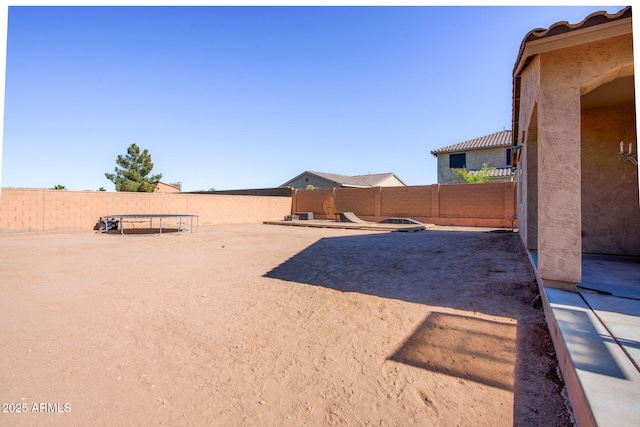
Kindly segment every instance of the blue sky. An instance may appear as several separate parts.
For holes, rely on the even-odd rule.
[[[5,103],[1,185],[5,187],[47,188],[60,184],[71,190],[115,189],[103,174],[114,170],[116,158],[133,142],[150,151],[155,166],[153,173],[163,173],[162,182],[182,182],[184,191],[277,187],[307,169],[349,175],[394,172],[409,186],[437,183],[436,160],[429,152],[442,146],[511,128],[511,75],[521,41],[530,30],[562,21],[577,23],[594,11],[618,12],[623,6],[578,6],[333,7],[10,7],[7,34]]]

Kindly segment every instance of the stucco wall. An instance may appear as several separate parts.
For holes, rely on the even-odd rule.
[[[640,229],[640,209],[638,205],[638,182],[637,167],[625,159],[619,159],[617,154],[620,140],[626,141],[625,150],[630,141],[636,142],[635,128],[628,125],[635,120],[635,109],[633,105],[623,105],[614,107],[585,110],[582,114],[582,142],[581,151],[582,173],[582,246],[584,252],[589,253],[632,255],[640,255],[640,239],[638,233]]]
[[[314,175],[306,174],[286,185],[289,187],[297,189],[306,189],[308,185],[312,185],[315,188],[321,189],[328,188],[333,188],[336,184],[331,181],[323,179]]]
[[[212,224],[259,223],[265,220],[279,219],[291,212],[291,197],[211,195],[178,193],[143,193],[72,191],[2,188],[0,199],[0,232],[58,231],[93,230],[101,216],[116,214],[175,213],[199,215],[199,223],[203,225]]]
[[[537,192],[537,117],[536,108],[540,87],[540,57],[535,57],[521,74],[520,79],[521,90],[519,104],[518,128],[514,130],[519,137],[519,144],[524,145],[517,171],[519,186],[518,196],[519,200],[518,204],[519,232],[526,247],[531,250],[537,250],[537,226],[537,213],[538,207]]]
[[[466,153],[466,166],[467,170],[472,169],[481,169],[486,162],[491,167],[503,167],[507,165],[506,160],[506,151],[508,147],[499,147],[495,148],[491,148],[463,151],[458,153]],[[438,155],[437,159],[438,173],[438,184],[449,184],[460,183],[460,181],[451,168],[449,168],[449,160],[450,154],[459,154],[457,153],[447,153]]]
[[[406,185],[402,183],[397,177],[393,176],[391,176],[379,182],[377,186],[382,187],[388,187],[403,186]]]
[[[523,196],[526,201],[526,221],[521,224],[521,230],[525,230],[525,244],[528,249],[536,250],[538,242],[538,234],[537,230],[538,224],[538,194],[537,181],[538,159],[537,124],[537,110],[534,109],[532,120],[526,133],[526,142],[522,152],[526,155],[526,162],[523,162],[524,170],[528,172],[521,175],[526,177],[526,185],[522,185],[517,191],[525,193]],[[521,215],[524,209],[520,209],[518,214]],[[519,216],[520,220],[523,220],[522,216]]]
[[[609,81],[633,73],[632,33],[597,40],[590,32],[589,40],[584,43],[542,52],[533,60],[521,74],[521,89],[519,95],[518,137],[522,141],[522,132],[529,129],[533,110],[537,107],[537,163],[537,170],[527,170],[528,174],[535,173],[537,180],[537,229],[538,269],[543,282],[560,286],[581,282],[581,259],[583,247],[583,197],[593,191],[582,178],[581,152],[583,148],[582,133],[586,119],[591,121],[592,117],[582,115],[581,104],[581,95]],[[614,211],[620,210],[619,205],[600,206],[596,216],[593,202],[587,201],[589,208],[585,213],[591,216],[585,224],[592,230],[589,245],[594,248],[605,240],[619,241],[620,236],[608,234],[597,237],[595,218],[606,216],[608,211],[615,217]],[[621,138],[620,131],[611,131],[608,135],[601,136],[615,142]],[[529,230],[533,222],[523,214],[522,230]],[[635,230],[607,229],[614,233],[632,233],[637,237],[637,226]],[[623,126],[635,130],[635,122],[626,120]],[[529,177],[524,177],[526,192],[532,189]],[[531,200],[531,195],[523,194],[524,200]],[[523,208],[528,210],[533,207],[529,205]],[[532,162],[526,162],[528,168]]]

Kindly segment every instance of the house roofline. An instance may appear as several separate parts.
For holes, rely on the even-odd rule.
[[[305,171],[281,185],[280,187],[287,187],[288,185],[301,177],[306,174],[309,174],[321,179],[324,180],[332,182],[335,184],[342,185],[342,184],[334,180],[324,177],[313,171],[305,170]]]
[[[372,188],[377,186],[381,181],[390,177],[395,177],[404,187],[407,184],[399,178],[396,174],[392,172],[386,173],[357,175],[351,176],[336,174],[328,174],[343,177],[347,180],[352,178],[363,177],[370,175],[380,175],[382,178],[373,185],[362,185],[345,182],[340,182],[322,175],[322,172],[312,171],[306,170],[283,184],[279,187],[286,187],[290,184],[306,174],[308,175],[312,175],[317,178],[334,183],[337,187],[352,188]]]
[[[496,148],[506,148],[511,146],[511,140],[510,136],[507,140],[497,143],[493,143],[492,138],[500,138],[501,134],[507,133],[512,134],[511,130],[504,129],[500,131],[452,144],[433,150],[430,153],[435,157],[441,154],[446,154],[459,153],[478,150],[484,150]],[[485,146],[479,141],[484,141]],[[474,142],[481,145],[473,145]]]
[[[535,56],[543,53],[587,43],[598,40],[633,33],[632,20],[632,9],[630,5],[613,14],[609,14],[604,11],[595,12],[587,16],[584,20],[577,24],[570,24],[566,21],[561,21],[551,25],[548,29],[539,28],[532,30],[523,38],[513,70],[512,97],[512,146],[518,146],[520,142],[518,136],[520,101],[520,76]]]
[[[430,152],[434,157],[436,157],[441,154],[449,154],[462,153],[471,151],[484,150],[496,148],[509,148],[512,146],[510,142],[508,143],[485,147],[461,148],[450,150],[444,150],[440,151],[434,150]]]

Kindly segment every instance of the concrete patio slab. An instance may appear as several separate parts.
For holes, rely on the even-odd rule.
[[[640,374],[631,360],[595,313],[579,294],[555,289],[545,289],[546,294],[555,325],[556,334],[552,333],[555,343],[560,336],[560,344],[557,348],[558,355],[572,403],[576,420],[578,426],[589,425],[604,426],[608,425],[625,426],[636,426],[640,415]]]
[[[583,292],[582,296],[598,318],[602,322],[637,368],[640,361],[640,323],[640,301],[628,299],[611,297],[609,296]]]
[[[619,297],[640,299],[640,260],[635,257],[626,257],[588,254],[584,254],[582,263],[583,281],[579,287],[592,289]]]
[[[576,293],[549,288],[541,290],[545,307],[545,312],[578,426],[635,426],[640,418],[640,371],[638,363],[640,359],[640,271],[640,261],[636,258],[593,255],[583,255],[583,280]],[[531,251],[530,258],[537,274],[537,254]]]
[[[434,227],[434,224],[399,224],[385,223],[363,222],[339,222],[328,220],[275,220],[271,221],[265,221],[262,223],[269,225],[279,225],[299,227],[325,228],[348,229],[362,230],[383,231],[398,231],[409,232],[420,231]]]

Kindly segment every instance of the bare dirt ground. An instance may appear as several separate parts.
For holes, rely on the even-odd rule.
[[[198,233],[124,236],[88,233],[0,235],[0,425],[112,425],[309,426],[339,425],[424,426],[571,426],[561,393],[562,381],[557,377],[555,356],[539,305],[535,279],[516,234],[438,230],[404,233],[286,227],[269,225],[203,226]]]

